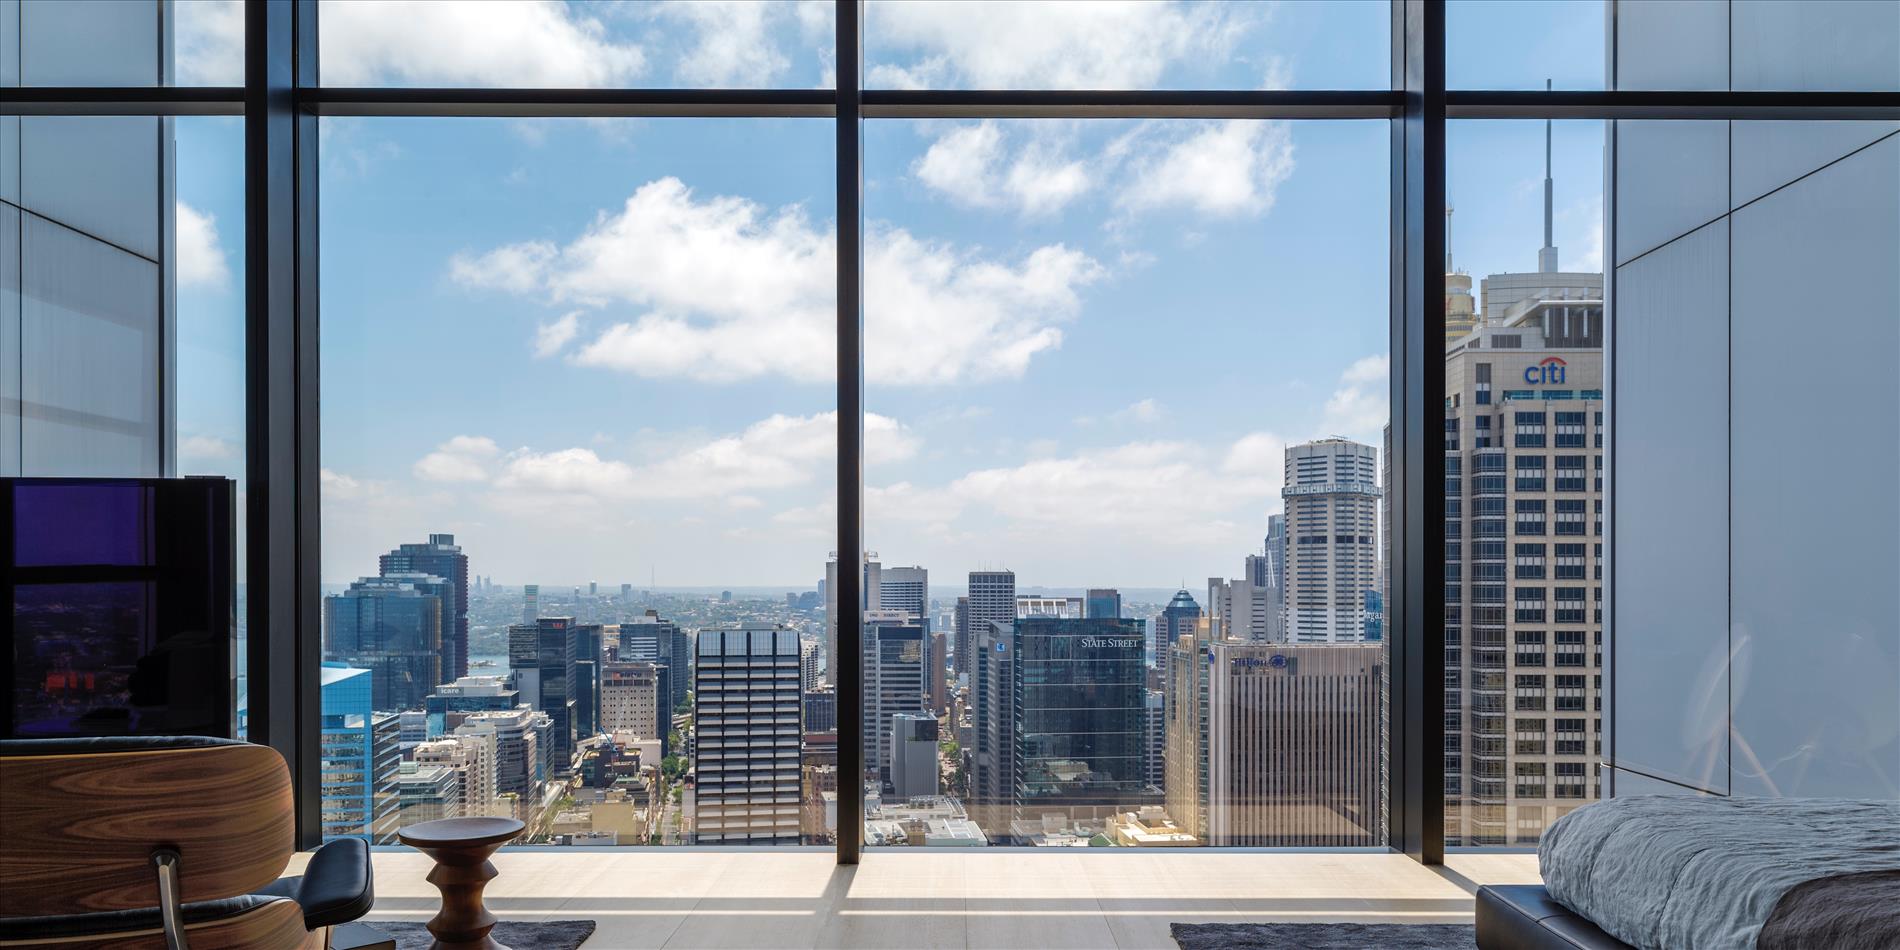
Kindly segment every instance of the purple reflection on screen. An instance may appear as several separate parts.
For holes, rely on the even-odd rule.
[[[145,485],[128,482],[77,484],[19,484],[15,486],[15,564],[22,567],[76,565],[108,565],[137,566],[151,563],[151,492]]]

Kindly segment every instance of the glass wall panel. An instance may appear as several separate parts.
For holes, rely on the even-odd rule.
[[[163,611],[151,611],[155,580],[135,580],[118,587],[49,586],[19,600],[18,635],[11,644],[18,670],[46,669],[38,684],[88,682],[99,689],[54,703],[90,722],[84,732],[157,731],[158,701],[133,702],[122,668],[109,676],[116,686],[82,674],[102,656],[139,657],[141,645],[199,631],[200,622],[225,626],[203,632],[236,683],[217,691],[235,701],[208,731],[242,729],[244,657],[244,385],[242,128],[240,120],[220,117],[0,117],[8,158],[0,172],[0,476],[139,478],[218,475],[234,480],[233,550],[223,551],[234,588],[203,597],[210,615],[172,605],[199,602],[198,591],[160,590]],[[96,518],[59,527],[81,542],[156,523],[91,505]],[[93,643],[73,623],[75,603],[110,599],[116,616],[84,618],[114,632]],[[167,539],[135,531],[113,537],[140,538],[163,549]],[[125,563],[135,568],[156,563],[143,553]]]
[[[1601,795],[1603,642],[1604,457],[1606,424],[1603,165],[1605,124],[1598,121],[1463,121],[1448,129],[1445,451],[1445,830],[1447,846],[1534,846],[1551,821]]]
[[[0,86],[235,86],[243,84],[244,17],[242,0],[8,0],[0,3]]]
[[[324,788],[327,833],[387,841],[399,825],[450,814],[515,814],[531,826],[521,843],[626,845],[826,842],[819,779],[836,749],[800,718],[824,612],[817,581],[832,543],[835,458],[833,125],[819,120],[623,120],[325,119],[322,126],[322,482],[325,734],[367,767],[368,783]]]
[[[319,0],[320,81],[333,86],[600,88],[830,88],[835,74],[833,4],[830,0],[766,0],[733,3],[615,0]]]
[[[1388,420],[1388,125],[1384,122],[1012,121],[867,122],[865,293],[867,407],[865,608],[865,764],[867,842],[874,845],[1373,846],[1385,843],[1384,433]]]
[[[1390,86],[1390,5],[1382,0],[1314,0],[1287,4],[1250,0],[1168,0],[1091,3],[1038,0],[1022,2],[964,2],[960,0],[871,0],[864,9],[865,89],[1366,89]]]

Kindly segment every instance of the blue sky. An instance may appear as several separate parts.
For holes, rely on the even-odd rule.
[[[627,120],[325,119],[322,127],[324,581],[373,572],[375,553],[433,531],[452,531],[497,582],[711,585],[813,585],[833,544],[830,333],[833,215],[831,123],[824,120]],[[1388,126],[1382,122],[876,122],[866,122],[867,547],[951,579],[976,566],[1012,566],[1025,584],[1163,586],[1237,572],[1277,507],[1284,444],[1331,433],[1377,442],[1385,391]],[[1385,4],[1256,3],[1030,8],[873,7],[866,19],[868,84],[949,86],[1368,87],[1385,81]],[[827,8],[554,4],[470,7],[445,21],[440,3],[326,19],[323,72],[334,81],[419,84],[815,85],[827,78]],[[216,233],[181,257],[180,429],[186,470],[235,472],[242,454],[239,131],[232,119],[179,119],[181,236]],[[1540,235],[1542,124],[1467,122],[1451,131],[1457,263],[1475,274],[1533,268]],[[1525,88],[1546,61],[1569,60],[1574,88],[1602,67],[1600,6],[1556,3],[1502,17],[1487,3],[1453,9],[1451,55],[1488,50],[1465,84]],[[1557,128],[1558,239],[1567,267],[1581,267],[1600,231],[1601,125],[1578,121]],[[427,30],[435,61],[405,55]]]

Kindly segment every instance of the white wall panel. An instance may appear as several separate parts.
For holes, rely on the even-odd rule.
[[[1789,120],[1785,121],[1736,121],[1732,128],[1732,208],[1740,206],[1900,129],[1900,121],[1877,122]]]
[[[1900,90],[1900,0],[1734,0],[1731,13],[1732,27],[1733,88],[1737,90],[1860,91]]]
[[[1728,210],[1728,135],[1726,121],[1621,120],[1616,127],[1616,260],[1620,265],[1721,216]]]
[[[1728,0],[1622,0],[1616,6],[1616,78],[1611,88],[1627,90],[1727,90],[1729,81]]]
[[[1615,327],[1615,463],[1610,510],[1616,548],[1611,634],[1614,652],[1614,756],[1616,763],[1716,793],[1728,791],[1728,501],[1728,222],[1720,220],[1617,270]]]
[[[152,86],[160,83],[159,31],[160,5],[152,0],[23,0],[20,8],[21,80],[24,85],[61,86]]]
[[[1891,138],[1733,213],[1733,225],[1732,637],[1733,791],[1739,795],[1900,798],[1900,547],[1900,377],[1900,275],[1900,138]]]
[[[21,207],[155,260],[161,255],[161,189],[160,119],[153,117],[96,116],[29,116],[21,118]]]

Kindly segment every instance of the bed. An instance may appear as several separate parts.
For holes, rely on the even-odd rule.
[[[1485,950],[1532,947],[1800,950],[1890,950],[1900,946],[1900,802],[1832,800],[1639,796],[1604,801],[1574,811],[1548,828],[1538,850],[1543,887],[1485,888],[1479,894],[1479,946]]]

